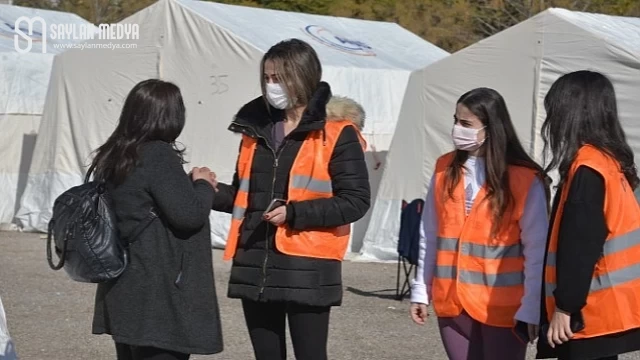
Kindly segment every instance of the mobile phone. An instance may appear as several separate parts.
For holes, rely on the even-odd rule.
[[[512,331],[517,338],[523,343],[526,344],[530,342],[531,340],[528,330],[528,324],[524,322],[520,321],[517,321],[515,326],[512,329]]]
[[[576,333],[581,331],[585,329],[585,324],[583,316],[581,311],[579,312],[571,315],[570,322],[570,328],[573,333]]]
[[[263,217],[270,212],[278,207],[286,205],[286,200],[277,198],[274,198],[266,209],[263,214]]]

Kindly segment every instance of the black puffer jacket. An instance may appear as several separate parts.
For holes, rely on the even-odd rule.
[[[273,197],[286,199],[290,171],[301,145],[310,131],[322,129],[326,121],[348,119],[358,128],[363,127],[364,113],[360,105],[346,98],[332,98],[329,84],[321,83],[309,103],[297,128],[285,138],[279,149],[275,149],[272,134],[274,123],[283,120],[284,112],[273,108],[267,109],[264,99],[260,97],[245,105],[239,112],[229,129],[234,132],[245,134],[259,139],[251,170],[249,202],[232,268],[228,293],[229,297],[260,301],[285,301],[314,306],[332,306],[341,304],[342,298],[341,261],[318,259],[285,255],[275,248],[275,227],[261,218]],[[287,222],[290,227],[301,230],[313,228],[334,227],[352,223],[364,216],[370,205],[370,187],[364,155],[355,127],[346,127],[340,135],[329,164],[334,197],[287,204]],[[218,190],[212,209],[231,213],[238,183],[237,172],[231,185],[219,184]]]

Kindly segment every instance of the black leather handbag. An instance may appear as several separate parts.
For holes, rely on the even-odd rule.
[[[128,264],[128,247],[157,216],[152,208],[149,215],[125,240],[121,238],[116,225],[116,220],[109,194],[104,183],[97,181],[88,181],[91,169],[84,184],[72,188],[63,193],[55,200],[52,217],[48,225],[47,248],[47,259],[50,267],[54,270],[64,269],[70,278],[75,281],[89,283],[100,283],[115,279],[121,275]],[[52,243],[55,243],[55,251],[59,259],[58,265],[53,263],[52,248]]]

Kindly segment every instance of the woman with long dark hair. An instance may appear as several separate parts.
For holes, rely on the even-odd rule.
[[[557,169],[560,177],[553,205],[544,274],[542,310],[542,330],[538,344],[538,358],[557,358],[564,360],[618,359],[616,355],[640,349],[640,207],[633,193],[640,181],[634,162],[634,155],[626,140],[625,134],[618,119],[616,96],[612,83],[602,74],[589,71],[578,71],[561,76],[552,86],[545,98],[547,117],[542,128],[545,147],[552,154],[547,170]]]
[[[433,303],[445,349],[450,359],[525,360],[527,342],[535,340],[539,318],[540,281],[548,221],[548,190],[543,169],[530,158],[518,139],[505,102],[499,92],[486,88],[477,88],[462,95],[456,106],[452,136],[456,150],[440,157],[437,162],[425,204],[421,228],[419,260],[417,275],[412,284],[411,316],[416,323],[424,325],[427,315],[427,304]]]
[[[182,150],[178,150],[175,143],[185,124],[185,109],[180,91],[174,84],[154,79],[139,82],[127,96],[117,127],[105,143],[97,150],[90,170],[95,180],[104,181],[111,195],[120,235],[129,241],[129,265],[118,279],[98,285],[93,324],[93,334],[110,334],[116,343],[117,359],[122,360],[165,359],[188,359],[191,354],[213,354],[222,351],[221,330],[213,276],[209,220],[210,209],[214,196],[216,184],[213,174],[207,168],[194,168],[191,180],[183,168]]]

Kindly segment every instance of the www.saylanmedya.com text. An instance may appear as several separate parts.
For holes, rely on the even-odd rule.
[[[26,53],[31,51],[34,42],[40,43],[41,52],[46,54],[48,39],[53,47],[59,49],[132,49],[137,48],[137,43],[119,43],[118,40],[139,40],[139,24],[102,24],[98,26],[83,24],[52,24],[48,26],[43,18],[38,16],[31,18],[22,15],[15,22],[14,48],[18,53]],[[95,39],[102,40],[116,40],[116,42],[102,43],[84,43]],[[38,29],[34,25],[39,25]]]
[[[72,43],[52,44],[54,48],[59,49],[109,49],[113,50],[118,49],[137,49],[137,43],[126,44],[114,43],[109,43]]]

